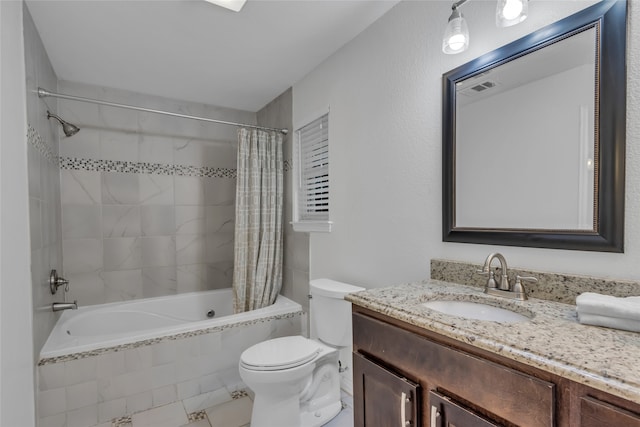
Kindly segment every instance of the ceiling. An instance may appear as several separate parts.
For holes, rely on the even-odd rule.
[[[25,0],[59,80],[104,86],[171,98],[256,112],[299,80],[395,5],[400,0],[249,0],[241,11],[236,13],[201,0],[139,0],[135,1],[103,0]]]

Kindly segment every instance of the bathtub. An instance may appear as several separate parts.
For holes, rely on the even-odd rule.
[[[197,413],[218,402],[221,395],[233,395],[244,390],[237,368],[240,354],[251,345],[275,337],[303,334],[306,316],[300,305],[282,296],[272,306],[239,314],[232,314],[232,289],[222,289],[85,307],[63,312],[42,349],[38,366],[39,399],[38,416],[45,426],[63,417],[68,420],[81,412],[84,425],[90,426],[125,418],[136,412],[178,401],[197,418]]]
[[[275,304],[269,307],[233,315],[232,302],[232,290],[229,288],[209,291],[188,293],[168,296],[82,307],[75,310],[66,310],[59,319],[42,349],[40,355],[40,360],[85,352],[105,348],[112,348],[159,338],[166,338],[197,331],[204,333],[211,328],[231,327],[271,316],[284,315],[301,311],[302,306],[280,295]]]

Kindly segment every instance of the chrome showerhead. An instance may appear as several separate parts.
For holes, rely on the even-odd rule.
[[[47,119],[53,118],[57,119],[62,126],[64,134],[68,137],[72,136],[79,132],[80,128],[76,126],[61,119],[61,118],[54,114],[51,114],[48,110],[47,112]]]

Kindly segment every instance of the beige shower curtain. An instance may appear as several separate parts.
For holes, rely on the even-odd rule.
[[[282,260],[283,244],[282,221],[283,197],[283,175],[282,134],[276,132],[241,128],[238,132],[238,147],[235,236],[233,289],[234,299],[234,311],[238,313],[263,307],[274,303],[282,284]]]

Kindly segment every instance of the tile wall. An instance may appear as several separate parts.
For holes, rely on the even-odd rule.
[[[54,120],[47,120],[47,109],[55,114],[57,110],[57,103],[55,99],[39,99],[36,92],[38,86],[46,86],[56,90],[58,80],[27,8],[23,7],[27,102],[27,146],[31,257],[32,296],[34,317],[33,324],[34,360],[37,361],[39,352],[58,318],[50,309],[51,302],[63,300],[50,293],[47,281],[51,269],[62,270],[63,265],[62,260],[61,206],[58,158],[60,127]]]
[[[80,305],[86,305],[227,287],[232,284],[235,202],[236,128],[197,121],[74,101],[58,100],[60,116],[81,128],[80,133],[60,141],[60,170],[64,273],[71,283],[69,299],[77,299]],[[172,100],[125,91],[60,81],[59,91],[66,94],[204,117],[255,124],[255,113]]]
[[[44,360],[38,368],[39,372],[38,411],[39,427],[89,427],[123,419],[135,418],[137,413],[181,401],[188,415],[196,414],[220,402],[221,396],[242,392],[245,388],[238,371],[238,361],[243,350],[254,344],[272,338],[301,334],[305,317],[301,311],[250,321],[222,326],[210,331],[206,330],[155,339],[114,348]]]

